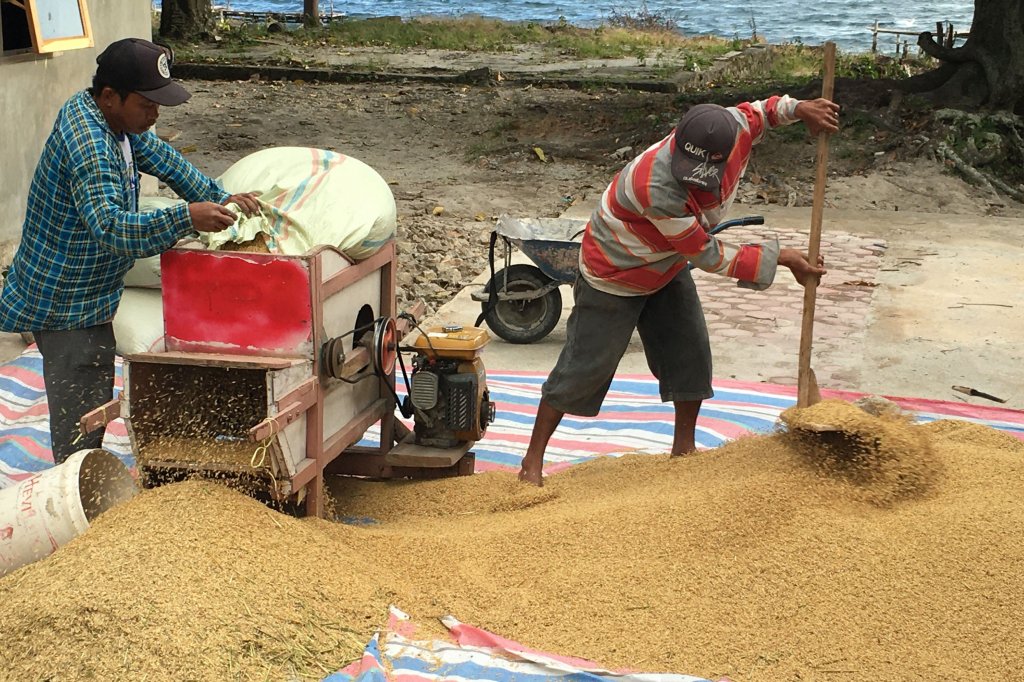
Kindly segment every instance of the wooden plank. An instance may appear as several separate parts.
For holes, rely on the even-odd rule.
[[[323,468],[327,461],[324,449],[324,393],[322,384],[317,380],[314,405],[306,412],[306,457],[315,461],[312,477],[306,485],[305,509],[307,516],[322,518],[326,510],[323,474]],[[321,373],[321,349],[325,341],[323,304],[325,297],[322,285],[322,250],[310,259],[310,293],[312,316],[312,335],[314,351],[314,377],[319,377]],[[294,485],[293,490],[298,491],[299,487]]]
[[[397,267],[395,251],[392,247],[390,260],[382,266],[379,287],[380,316],[393,321],[397,313],[396,289],[397,285]],[[395,443],[394,434],[394,426],[395,418],[394,409],[390,409],[381,419],[379,446],[381,454],[389,451]],[[394,400],[395,392],[395,367],[385,376],[379,376],[377,380],[379,398],[386,400]],[[397,322],[395,326],[394,350],[396,354],[402,353],[398,345],[405,332],[397,330]]]
[[[371,362],[370,353],[365,347],[361,346],[346,354],[340,372],[342,379],[351,379],[367,367]]]
[[[311,378],[276,402],[277,414],[262,421],[249,431],[249,439],[258,442],[279,433],[287,426],[302,416],[317,402],[319,382],[318,378]]]
[[[85,414],[80,420],[80,433],[84,436],[100,428],[105,426],[110,422],[121,417],[121,399],[115,399]]]
[[[878,28],[872,28],[871,31],[882,34],[907,35],[918,35],[922,32],[922,29],[900,29]]]
[[[168,460],[144,460],[141,464],[141,468],[172,470],[183,470],[197,472],[215,472],[241,474],[269,478],[263,469],[259,469],[244,465],[210,462],[212,463],[204,463]]]
[[[307,457],[299,462],[296,468],[296,473],[290,480],[292,491],[295,492],[308,483],[317,475],[318,471],[315,459]]]
[[[413,432],[402,422],[396,419],[393,426],[393,434],[395,440],[400,441],[404,439]]]
[[[323,283],[321,290],[323,299],[329,298],[341,291],[353,283],[373,272],[392,262],[395,253],[393,241],[389,241],[377,252],[368,258],[327,278]]]
[[[363,451],[354,451],[346,450],[325,469],[325,474],[330,475],[358,476],[379,479],[407,478],[412,479],[425,480],[472,475],[475,468],[475,453],[467,452],[456,464],[446,467],[394,467],[384,462],[384,456]]]
[[[335,475],[362,476],[374,478],[391,478],[391,467],[384,460],[384,455],[375,450],[367,453],[366,448],[355,448],[351,450],[346,450],[328,464],[324,471],[325,475]]]
[[[302,358],[289,358],[265,356],[246,356],[229,354],[198,353],[179,351],[170,351],[166,352],[151,352],[125,355],[125,360],[130,362],[203,366],[214,366],[247,369],[263,369],[282,370],[309,361]]]
[[[317,249],[317,254],[321,261],[321,284],[323,279],[327,279],[345,269],[352,267],[355,261],[333,248],[322,250]]]
[[[399,342],[412,331],[413,327],[412,323],[407,318],[401,318],[396,321],[396,330]],[[424,301],[420,300],[404,312],[413,317],[418,322],[424,316],[426,309]]]
[[[396,467],[412,467],[435,468],[448,467],[456,464],[471,447],[472,443],[464,442],[454,448],[439,448],[414,444],[415,434],[409,434],[385,456],[386,463]]]

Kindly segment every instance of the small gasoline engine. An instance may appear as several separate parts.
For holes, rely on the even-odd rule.
[[[488,331],[478,328],[447,325],[424,330],[417,338],[412,348],[416,351],[408,395],[402,406],[403,415],[414,417],[415,442],[419,445],[444,448],[453,447],[463,442],[479,440],[495,417],[495,405],[490,399],[486,383],[486,374],[480,355],[489,338]]]
[[[408,394],[401,400],[393,394],[404,417],[414,417],[414,443],[419,446],[448,449],[479,440],[495,417],[495,406],[489,397],[484,366],[480,356],[489,339],[488,331],[480,328],[451,325],[422,329],[413,346],[400,349],[417,353],[413,358],[411,377],[407,375],[398,350],[398,334],[394,318],[382,317],[366,323],[349,333],[355,336],[354,349],[365,349],[368,363],[363,372],[344,380],[355,382],[372,375],[389,376],[400,363]],[[346,376],[346,370],[356,353],[346,354],[345,337],[349,334],[329,340],[323,348],[323,360],[326,372],[337,379]]]

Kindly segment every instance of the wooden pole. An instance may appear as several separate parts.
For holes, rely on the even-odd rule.
[[[817,283],[815,278],[805,284],[798,370],[798,407],[806,407],[820,400],[815,379],[811,365],[811,355]],[[817,141],[816,170],[808,254],[811,263],[816,265],[820,250],[829,145],[829,133],[820,132]],[[825,44],[822,97],[829,100],[833,99],[836,46],[830,41]]]

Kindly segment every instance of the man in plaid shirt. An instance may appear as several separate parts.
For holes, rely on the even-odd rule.
[[[152,132],[161,105],[176,106],[188,100],[191,95],[170,77],[170,51],[143,39],[124,39],[111,44],[98,58],[92,87],[76,94],[61,108],[40,159],[30,188],[22,238],[0,293],[0,331],[33,333],[42,357],[50,415],[51,444],[55,463],[61,463],[77,450],[101,447],[103,429],[79,439],[79,417],[109,401],[113,393],[115,342],[111,321],[121,299],[124,277],[136,259],[159,254],[195,231],[217,232],[231,226],[238,217],[226,204],[234,204],[248,215],[260,210],[254,194],[230,195]],[[158,177],[189,203],[143,214],[138,211],[140,171]]]

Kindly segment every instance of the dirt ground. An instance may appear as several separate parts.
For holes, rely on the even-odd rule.
[[[502,213],[536,217],[557,216],[571,206],[597,197],[625,161],[670,131],[689,97],[597,87],[580,90],[514,86],[401,83],[328,84],[256,81],[241,82],[185,81],[194,96],[186,106],[163,109],[158,129],[204,171],[216,175],[247,154],[268,146],[313,146],[339,151],[370,164],[391,184],[399,208],[400,296],[404,301],[423,296],[435,308],[483,269],[492,218]],[[947,172],[936,160],[907,157],[908,140],[895,141],[887,128],[864,126],[871,111],[851,110],[847,114],[859,121],[855,134],[832,138],[827,207],[859,211],[881,211],[878,220],[890,220],[894,211],[1013,216],[1024,215],[1023,206],[986,194]],[[815,145],[801,125],[775,131],[757,148],[740,191],[735,215],[764,204],[808,207],[812,199]],[[716,92],[713,99],[728,103],[729,93]]]
[[[433,312],[448,303],[486,269],[487,243],[496,216],[555,217],[568,211],[585,216],[623,162],[669,132],[685,107],[702,99],[727,104],[780,91],[767,87],[755,92],[715,88],[703,94],[652,93],[599,84],[576,89],[544,87],[491,78],[480,84],[406,82],[326,83],[295,81],[184,81],[194,96],[186,106],[164,109],[157,129],[201,168],[215,176],[248,153],[270,146],[313,146],[335,150],[367,162],[390,183],[399,208],[399,306],[422,298]],[[1010,314],[1024,305],[1013,266],[1020,249],[1016,234],[1024,206],[963,182],[929,153],[935,134],[924,114],[920,120],[894,115],[886,94],[870,84],[838,81],[835,98],[843,107],[843,131],[831,139],[825,229],[884,245],[867,312],[845,311],[863,321],[853,334],[836,330],[835,348],[815,349],[831,388],[959,400],[949,387],[957,383],[1014,397],[1007,407],[1019,405],[1020,365],[1024,352]],[[808,230],[816,146],[801,124],[774,130],[755,151],[732,215],[765,214],[792,234]],[[794,365],[788,336],[769,333],[754,355],[746,344],[718,344],[715,365],[734,378],[786,383]],[[828,254],[833,264],[856,257],[834,246]],[[793,95],[811,97],[820,85],[811,84]],[[544,342],[558,344],[558,330]]]

